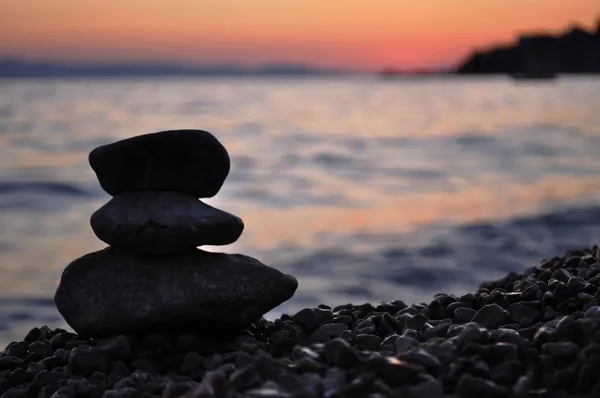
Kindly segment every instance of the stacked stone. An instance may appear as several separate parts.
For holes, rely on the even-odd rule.
[[[203,245],[225,245],[236,242],[245,226],[239,217],[207,205],[197,199],[213,197],[220,190],[230,170],[230,160],[226,149],[211,133],[199,130],[171,130],[138,136],[95,148],[89,155],[89,161],[103,189],[114,197],[91,216],[90,223],[95,234],[110,247],[75,259],[63,272],[55,297],[57,308],[70,326],[79,334],[92,337],[128,333],[168,331],[208,334],[234,334],[247,327],[267,312],[292,297],[297,287],[295,278],[263,264],[253,258],[239,254],[210,253],[196,248]]]

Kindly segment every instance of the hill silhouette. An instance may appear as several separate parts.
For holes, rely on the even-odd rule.
[[[542,75],[565,74],[600,74],[600,17],[594,31],[588,31],[576,25],[572,26],[562,34],[554,35],[543,33],[521,35],[515,44],[506,46],[497,46],[485,51],[477,51],[470,54],[468,58],[458,66],[454,72],[460,74],[537,74]]]

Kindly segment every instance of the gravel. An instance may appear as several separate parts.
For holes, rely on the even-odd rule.
[[[271,321],[262,319],[235,339],[223,340],[190,334],[119,335],[104,339],[88,339],[66,331],[45,326],[32,329],[23,340],[9,344],[0,355],[0,391],[3,397],[89,397],[98,398],[159,397],[252,397],[256,398],[353,397],[469,398],[538,397],[600,397],[600,281],[600,255],[598,246],[544,261],[519,273],[510,273],[500,280],[483,283],[476,292],[463,295],[439,294],[429,303],[406,304],[398,300],[379,304],[343,305],[334,308],[322,305]]]

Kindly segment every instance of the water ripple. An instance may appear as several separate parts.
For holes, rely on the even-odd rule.
[[[29,181],[25,182],[13,181],[0,181],[0,195],[10,194],[35,193],[46,195],[54,195],[80,197],[89,197],[90,193],[73,185],[64,183],[41,181]]]
[[[51,300],[63,267],[76,257],[104,247],[89,228],[89,216],[110,198],[99,186],[86,156],[93,147],[135,135],[170,128],[201,128],[215,133],[229,151],[233,168],[219,195],[206,201],[241,217],[247,227],[237,243],[218,250],[244,252],[299,277],[300,287],[295,297],[276,311],[293,311],[301,306],[396,299],[425,301],[438,291],[467,292],[479,283],[569,249],[600,242],[600,113],[599,78],[561,79],[560,84],[516,85],[507,79],[455,79],[387,82],[370,79],[280,79],[240,80],[214,79],[24,80],[3,82],[0,103],[0,345],[27,332],[25,328],[47,322],[57,327],[62,325]]]

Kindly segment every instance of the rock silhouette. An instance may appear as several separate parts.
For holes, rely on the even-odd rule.
[[[245,255],[205,252],[196,247],[203,245],[225,245],[237,241],[245,226],[239,217],[208,205],[197,199],[215,195],[223,184],[230,168],[229,155],[220,142],[210,133],[200,130],[172,130],[138,136],[96,148],[90,153],[89,160],[104,190],[114,197],[91,216],[90,223],[96,235],[112,247],[77,258],[64,269],[55,296],[56,306],[69,325],[79,334],[91,337],[128,333],[173,331],[206,334],[233,334],[249,326],[267,312],[293,296],[297,287],[296,279]]]
[[[296,280],[247,256],[236,254],[212,253],[195,249],[167,256],[142,256],[130,254],[110,247],[101,251],[89,254],[74,261],[65,269],[56,297],[61,313],[78,333],[89,336],[110,335],[126,332],[169,331],[194,332],[201,334],[222,334],[231,331],[239,332],[275,306],[291,297],[297,286]]]
[[[115,195],[123,192],[145,190],[154,191],[159,190],[187,192],[198,198],[207,198],[216,195],[227,177],[230,167],[229,155],[221,143],[211,133],[201,130],[169,130],[129,138],[95,148],[89,155],[89,163],[95,172],[102,187],[109,195]]]
[[[136,191],[117,195],[92,215],[90,223],[96,235],[104,242],[114,247],[119,247],[140,253],[165,254],[203,245],[225,245],[233,243],[240,237],[244,227],[243,221],[239,217],[212,207],[185,193],[162,191]]]

